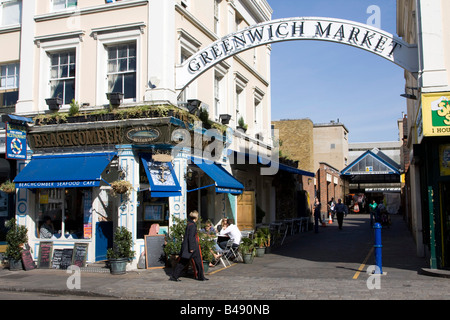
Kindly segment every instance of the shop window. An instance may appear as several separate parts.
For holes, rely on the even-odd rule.
[[[38,206],[36,220],[37,234],[40,239],[45,239],[47,232],[41,229],[49,217],[51,221],[50,227],[45,228],[51,230],[52,236],[48,236],[47,239],[90,239],[92,235],[92,189],[86,189],[75,188],[65,189],[61,189],[41,189],[37,192]]]
[[[13,64],[9,64],[0,66],[0,107],[12,107],[16,104],[18,99],[19,77],[19,66],[18,62]]]
[[[120,92],[124,94],[124,99],[136,99],[136,43],[131,43],[129,44],[125,44],[110,46],[107,49],[108,54],[107,69],[108,92]]]
[[[149,234],[149,230],[153,224],[159,224],[160,227],[167,227],[169,220],[169,207],[168,198],[152,198],[150,191],[146,190],[146,191],[139,193],[139,199],[140,205],[138,209],[137,226],[137,239],[144,239],[144,236]]]
[[[54,98],[59,97],[63,99],[63,104],[67,105],[71,103],[75,96],[75,70],[76,72],[75,50],[71,51],[54,53],[50,54],[51,69],[50,72],[50,83],[51,97]]]

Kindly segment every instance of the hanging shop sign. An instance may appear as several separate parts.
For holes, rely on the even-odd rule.
[[[26,159],[27,143],[27,135],[25,126],[8,123],[6,123],[6,159],[19,159],[24,160]]]
[[[450,136],[450,92],[442,92],[438,93],[432,93],[422,94],[422,109],[421,116],[423,123],[422,128],[423,136]]]

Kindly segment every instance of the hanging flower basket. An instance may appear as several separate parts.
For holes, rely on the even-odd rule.
[[[130,182],[123,180],[119,180],[111,183],[111,190],[113,194],[113,195],[120,194],[127,194],[132,190],[132,186]]]
[[[10,181],[11,180],[7,180],[7,181],[1,184],[0,187],[0,191],[7,193],[15,193],[15,183]]]

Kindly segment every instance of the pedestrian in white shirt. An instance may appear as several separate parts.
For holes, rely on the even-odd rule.
[[[219,234],[221,236],[228,236],[232,241],[233,239],[233,243],[232,247],[234,248],[239,246],[242,236],[240,231],[236,225],[234,225],[234,221],[232,218],[228,218],[227,221],[227,225],[226,229],[222,229]],[[227,242],[228,241],[223,241],[219,243],[219,246],[223,249],[225,249]]]

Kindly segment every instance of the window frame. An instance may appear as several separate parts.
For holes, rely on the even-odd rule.
[[[73,81],[75,87],[74,90],[74,95],[73,100],[76,96],[76,73],[77,69],[76,58],[77,60],[76,54],[76,49],[69,50],[65,50],[53,52],[46,52],[49,56],[50,64],[49,73],[50,71],[49,79],[50,93],[50,97],[53,97],[52,88],[52,82],[63,82],[63,96],[61,97],[63,101],[63,105],[69,105],[71,101],[66,104],[66,92],[65,94],[66,86],[66,81]],[[59,75],[53,79],[52,73],[52,69],[56,67],[58,68],[58,75],[63,67],[67,67],[67,76],[60,77]],[[58,55],[58,64],[54,65],[52,62],[54,55]],[[62,54],[67,55],[67,63],[61,63]],[[70,70],[73,63],[75,69],[73,77],[71,75]],[[74,54],[74,58],[75,60],[72,64],[71,55],[72,51]]]
[[[106,72],[107,84],[107,92],[112,92],[109,87],[110,76],[117,76],[122,78],[122,93],[124,93],[124,101],[136,101],[137,97],[137,88],[135,88],[134,97],[130,98],[126,98],[125,93],[125,76],[127,75],[134,74],[135,80],[135,87],[137,82],[137,46],[136,42],[132,41],[130,42],[107,45],[104,47],[107,52],[107,68]],[[121,46],[125,46],[128,48],[126,49],[127,53],[126,56],[122,57],[119,56],[119,51]],[[127,70],[125,71],[120,71],[120,60],[126,60]],[[115,61],[116,69],[115,71],[110,71],[110,61]],[[113,47],[116,52],[115,58],[111,59],[110,56],[110,51]],[[130,56],[130,45],[134,45],[134,56]],[[130,70],[130,61],[134,58],[134,70]]]
[[[40,58],[39,97],[39,106],[42,111],[49,108],[44,100],[51,97],[50,72],[49,73],[51,63],[49,54],[56,52],[75,50],[75,90],[74,97],[75,101],[80,101],[80,74],[81,76],[80,68],[81,54],[80,37],[74,37],[65,39],[50,41],[45,41],[41,40],[39,44],[40,50]],[[61,109],[68,109],[70,105],[62,103]]]
[[[132,30],[117,31],[112,29],[100,32],[95,36],[97,43],[97,84],[96,97],[95,101],[96,105],[109,105],[109,102],[107,98],[108,88],[107,67],[108,69],[108,54],[107,47],[117,45],[128,43],[135,42],[136,46],[136,98],[132,99],[123,99],[123,103],[128,103],[139,102],[138,98],[142,96],[142,57],[141,51],[142,45],[142,34],[139,28]]]
[[[22,0],[0,0],[0,28],[8,27],[12,26],[21,25],[22,21],[22,9],[23,7]],[[11,4],[14,3],[18,3],[19,5],[19,21],[14,23],[4,24],[3,17],[4,19],[4,5],[7,4]]]

